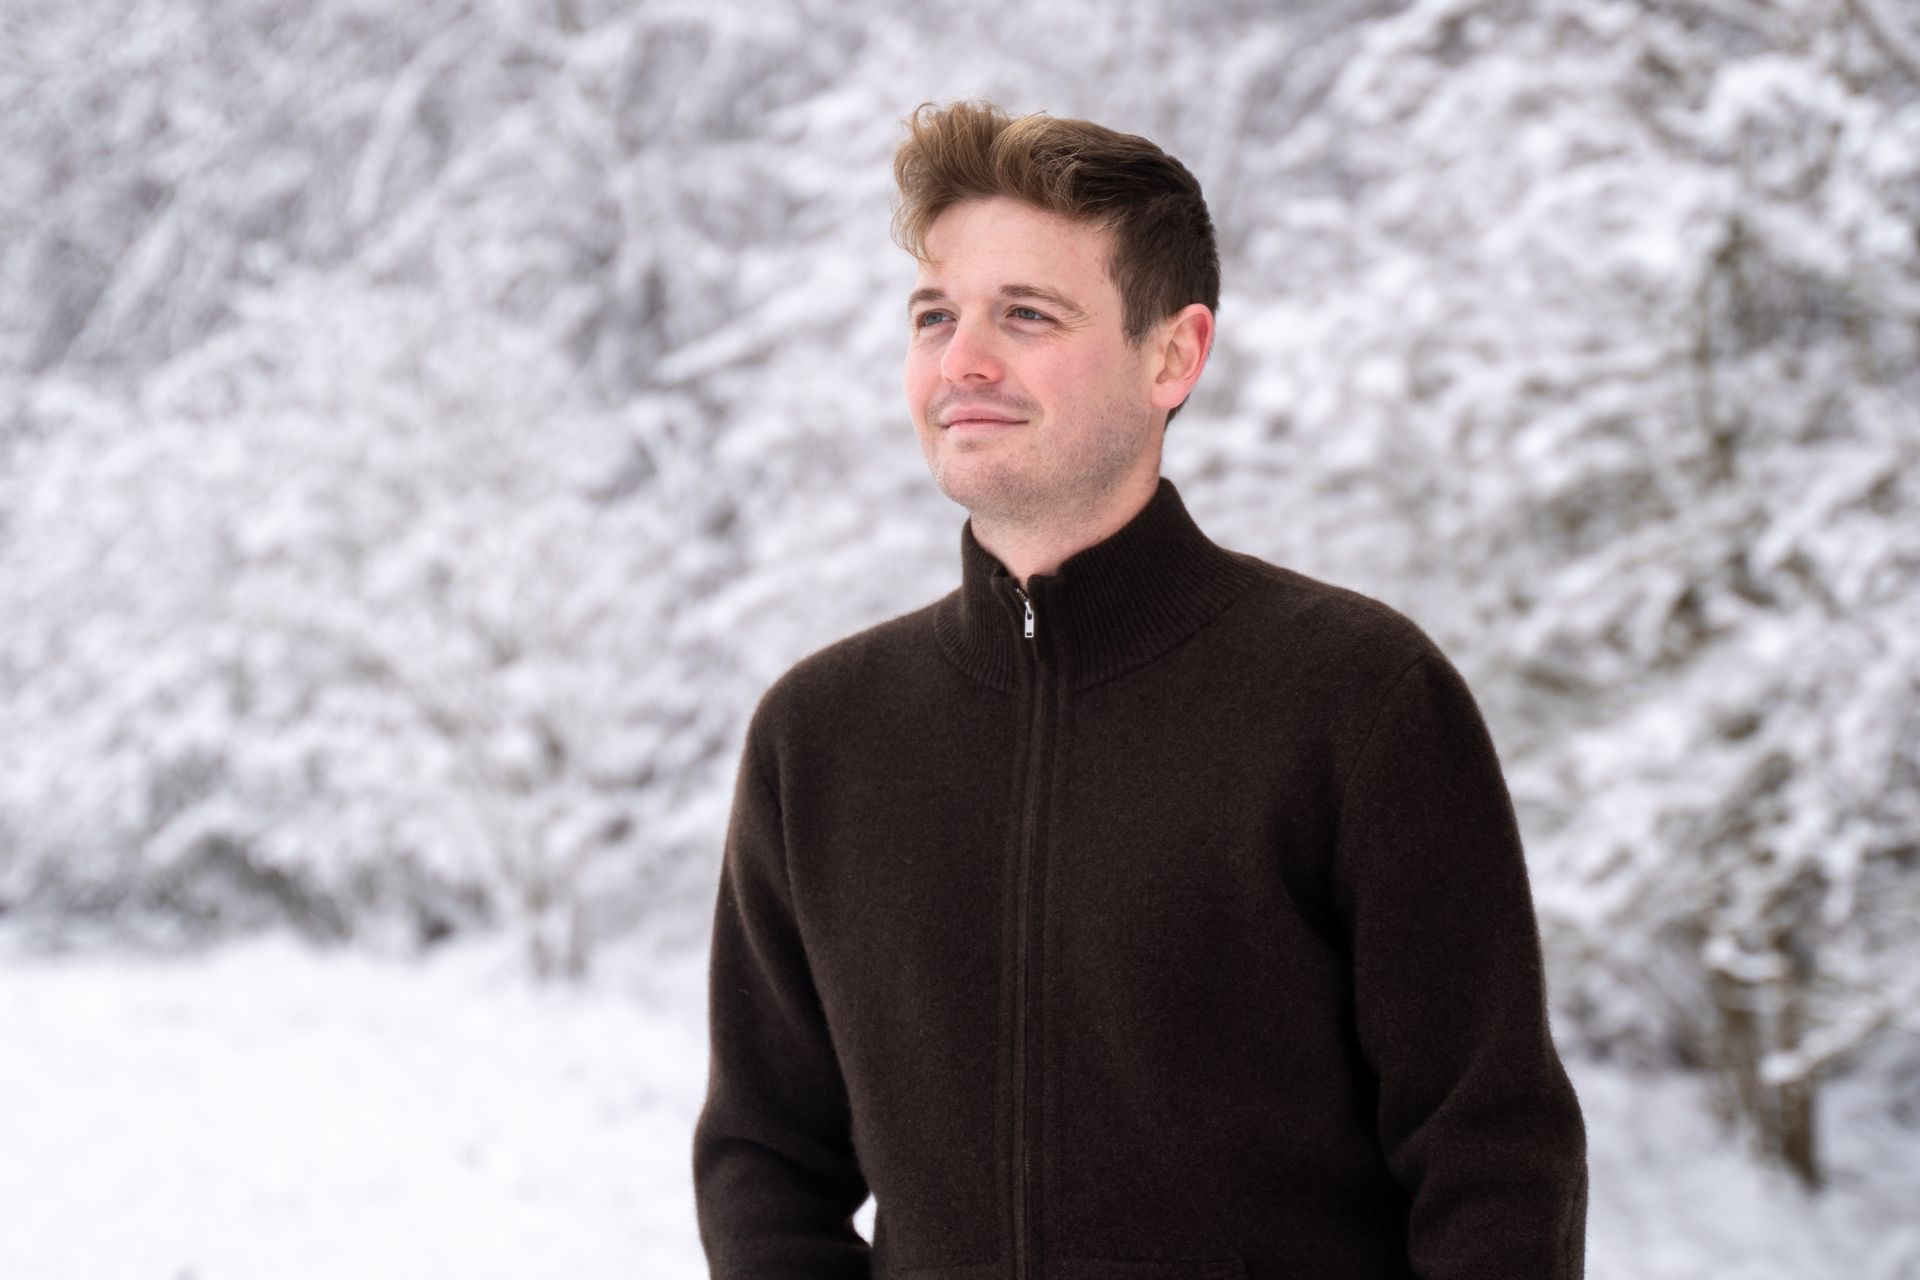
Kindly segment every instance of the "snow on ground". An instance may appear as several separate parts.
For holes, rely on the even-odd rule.
[[[0,1276],[12,1280],[193,1280],[418,1277],[670,1277],[699,1275],[689,1178],[689,1129],[704,1079],[704,1033],[697,1006],[668,1009],[632,992],[538,990],[499,947],[457,948],[416,965],[272,940],[231,946],[194,959],[111,958],[11,959],[0,970],[0,1199],[8,1225],[0,1234]]]
[[[689,1185],[689,1136],[704,1084],[704,956],[684,953],[574,988],[542,988],[524,976],[517,955],[491,943],[461,944],[411,964],[269,938],[174,960],[98,953],[0,960],[0,1205],[0,1276],[12,1280],[335,1280],[339,1277],[704,1277]],[[1829,1091],[1826,1127],[1836,1186],[1816,1203],[1751,1166],[1710,1122],[1700,1082],[1572,1062],[1591,1133],[1593,1189],[1588,1274],[1596,1280],[1920,1280],[1920,1233],[1907,1206],[1920,1202],[1920,1142],[1870,1106],[1870,1089]]]

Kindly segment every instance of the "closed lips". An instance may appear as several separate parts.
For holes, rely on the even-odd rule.
[[[999,423],[1016,423],[1024,420],[998,413],[983,411],[960,411],[948,415],[945,419],[945,425],[949,426],[961,423],[972,422]]]

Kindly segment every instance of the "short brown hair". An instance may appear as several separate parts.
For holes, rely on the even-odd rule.
[[[893,239],[918,260],[926,260],[925,236],[940,213],[960,201],[1005,195],[1073,220],[1095,224],[1114,233],[1108,273],[1121,297],[1126,338],[1137,346],[1158,322],[1197,301],[1217,313],[1220,267],[1213,227],[1198,182],[1184,166],[1150,140],[1079,119],[1051,117],[1042,111],[1013,118],[992,102],[977,98],[943,107],[924,102],[904,120],[909,134],[894,153],[893,170],[899,196],[893,214]]]

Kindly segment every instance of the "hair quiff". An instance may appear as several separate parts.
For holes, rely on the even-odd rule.
[[[1107,271],[1121,298],[1126,339],[1138,345],[1157,323],[1196,301],[1218,312],[1219,260],[1213,229],[1198,182],[1180,162],[1146,138],[1118,132],[1086,120],[1052,117],[1041,111],[1013,118],[992,102],[977,98],[941,107],[924,102],[905,119],[909,135],[894,153],[893,168],[898,194],[893,220],[894,241],[920,261],[927,260],[925,237],[938,216],[953,204],[969,199],[1009,196],[1043,210],[1110,230],[1115,238]]]

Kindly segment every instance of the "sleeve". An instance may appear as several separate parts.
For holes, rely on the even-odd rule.
[[[868,1280],[871,1249],[851,1221],[870,1191],[852,1148],[850,1107],[794,915],[787,875],[779,800],[758,760],[751,728],[737,776],[715,909],[709,967],[710,1060],[706,1097],[693,1135],[692,1162],[698,1230],[714,1280]]]
[[[1542,953],[1516,818],[1488,729],[1461,676],[1439,651],[1430,648],[1406,667],[1390,689],[1355,759],[1341,799],[1333,895],[1352,953],[1356,1034],[1378,1084],[1376,1127],[1390,1171],[1407,1195],[1409,1263],[1422,1279],[1579,1280],[1583,1273],[1587,1188],[1586,1137],[1579,1105],[1550,1035]]]

